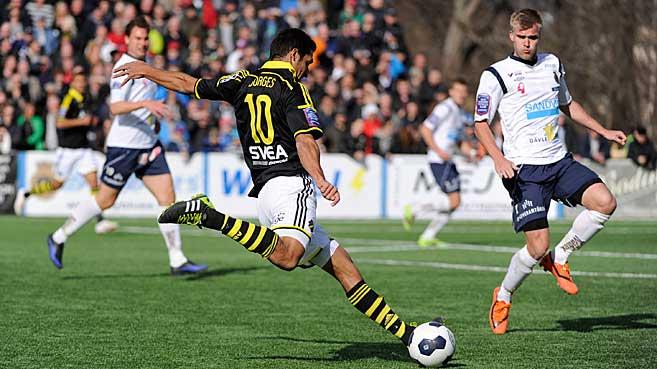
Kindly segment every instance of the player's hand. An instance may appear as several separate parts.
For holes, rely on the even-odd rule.
[[[505,158],[501,158],[503,159],[494,162],[495,170],[498,175],[502,178],[506,178],[509,179],[514,177],[516,172],[519,168],[514,163],[510,161]]]
[[[116,78],[125,77],[125,78],[121,84],[121,88],[123,86],[131,80],[143,78],[148,71],[151,67],[146,63],[142,61],[134,61],[120,66],[113,70],[113,74],[112,78]]]
[[[323,197],[331,202],[331,206],[335,206],[340,200],[340,195],[337,188],[327,181],[323,180],[323,181],[316,183]]]
[[[144,102],[144,107],[147,109],[159,119],[165,118],[169,120],[172,114],[167,105],[160,101],[156,100],[149,100]]]
[[[450,161],[451,159],[451,155],[450,155],[444,151],[439,151],[441,152],[436,151],[436,152],[440,158],[444,161]]]
[[[617,143],[623,146],[625,145],[627,139],[625,133],[619,130],[605,130],[602,134],[603,137],[609,141],[612,141]]]

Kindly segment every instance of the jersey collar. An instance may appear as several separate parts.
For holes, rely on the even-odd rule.
[[[510,58],[514,60],[530,66],[535,66],[538,61],[538,54],[536,54],[536,56],[533,60],[529,61],[516,56],[512,53],[509,56]]]
[[[286,69],[290,71],[294,76],[296,76],[296,72],[292,65],[290,63],[283,61],[273,61],[271,60],[264,63],[261,68],[264,69]]]

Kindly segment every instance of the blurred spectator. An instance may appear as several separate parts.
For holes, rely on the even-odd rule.
[[[422,138],[417,125],[415,124],[409,124],[401,127],[394,136],[391,151],[392,153],[405,154],[422,154],[426,153],[427,148]]]
[[[650,170],[655,170],[657,162],[657,152],[652,141],[648,138],[646,128],[640,125],[633,130],[633,141],[629,144],[628,153],[628,158],[632,160],[637,166]]]
[[[45,125],[43,119],[39,116],[35,114],[35,104],[27,100],[22,107],[23,114],[19,115],[16,121],[16,125],[22,132],[22,139],[17,142],[14,147],[19,150],[43,150],[45,147],[44,141]]]
[[[604,165],[609,157],[610,155],[610,145],[608,141],[594,131],[588,130],[587,134],[583,138],[580,145],[580,154],[584,157],[594,161],[599,164]]]
[[[558,127],[557,136],[564,147],[568,152],[575,153],[579,154],[579,144],[580,140],[577,131],[572,124],[568,124],[566,116],[564,114],[560,114],[557,121]]]

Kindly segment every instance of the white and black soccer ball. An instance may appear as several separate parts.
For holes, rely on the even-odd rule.
[[[426,367],[439,367],[448,363],[453,356],[456,346],[453,333],[440,321],[432,321],[420,325],[415,328],[412,334],[408,348],[410,356],[420,364]]]

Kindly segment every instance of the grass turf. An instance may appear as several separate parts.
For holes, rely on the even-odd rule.
[[[68,241],[62,271],[54,269],[47,257],[44,237],[61,223],[61,219],[0,218],[0,368],[416,368],[398,340],[351,308],[338,284],[318,268],[284,273],[225,238],[191,228],[184,228],[185,253],[194,261],[210,264],[209,272],[199,277],[177,278],[169,277],[165,247],[153,220],[121,220],[121,231],[98,237],[90,225]],[[536,271],[515,294],[508,335],[493,336],[486,321],[493,287],[500,283],[504,272],[463,270],[462,265],[506,268],[512,254],[504,249],[405,250],[418,235],[423,224],[415,225],[413,233],[405,233],[396,221],[322,222],[350,250],[366,279],[406,321],[424,322],[441,314],[457,338],[457,351],[451,367],[486,368],[657,368],[657,275],[657,222],[612,221],[582,252],[643,253],[635,257],[578,255],[571,257],[572,270],[599,273],[642,273],[644,278],[596,275],[575,277],[582,291],[576,296],[568,296],[559,290],[551,276]],[[523,239],[505,222],[453,222],[446,227],[440,237],[451,243],[520,247]],[[569,223],[554,223],[553,243],[568,230]],[[437,268],[438,263],[455,264],[457,269]],[[380,261],[409,263],[405,265],[378,265]]]

